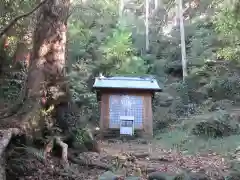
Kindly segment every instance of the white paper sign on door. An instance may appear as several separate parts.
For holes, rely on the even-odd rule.
[[[132,137],[133,133],[133,128],[131,127],[120,127],[120,134],[123,135],[131,135]]]
[[[127,117],[129,116],[121,116],[120,119],[121,119],[120,128],[120,134],[123,135],[133,135],[134,133],[134,118],[133,116]]]

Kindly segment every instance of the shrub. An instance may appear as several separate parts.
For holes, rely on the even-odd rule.
[[[210,119],[202,121],[198,123],[197,122],[195,126],[192,130],[192,133],[199,136],[210,137],[215,137],[213,138],[220,137],[229,136],[229,135],[238,133],[239,131],[239,125],[237,121],[232,117],[231,118],[230,114],[225,111],[221,110],[220,110],[215,113],[214,114]]]
[[[239,76],[232,76],[230,77],[221,77],[221,79],[217,78],[211,80],[209,84],[205,85],[205,87],[209,96],[216,100],[228,99],[233,100],[239,100],[240,98],[240,93],[239,95],[240,89],[240,80]]]
[[[170,124],[173,123],[177,121],[177,117],[173,114],[169,114],[169,113],[161,115],[158,113],[156,113],[154,119],[155,119],[154,124],[154,131],[158,131],[166,128],[169,127]]]
[[[182,116],[184,115],[188,108],[186,104],[185,105],[183,99],[179,97],[180,98],[177,98],[175,99],[170,107],[169,113],[171,113],[177,116],[178,117]]]
[[[228,110],[232,108],[234,104],[234,102],[230,100],[226,99],[221,100],[217,101],[215,101],[211,98],[206,99],[203,103],[199,105],[198,110],[199,113],[213,112],[219,110]]]

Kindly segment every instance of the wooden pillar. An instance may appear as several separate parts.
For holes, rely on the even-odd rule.
[[[105,130],[104,125],[104,105],[103,101],[104,101],[103,95],[101,95],[100,106],[100,131],[101,139],[103,139],[104,135],[104,128]]]
[[[101,103],[101,109],[100,114],[101,112],[100,119],[100,127],[101,135],[102,139],[104,137],[104,133],[108,130],[109,126],[109,96],[106,94],[102,94],[101,96],[101,100],[100,105]]]
[[[153,136],[153,123],[152,106],[152,99],[151,95],[148,95],[144,97],[144,128],[143,137],[146,138],[152,138]]]

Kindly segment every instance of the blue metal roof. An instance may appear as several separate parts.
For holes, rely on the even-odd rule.
[[[162,88],[160,88],[158,83],[156,79],[152,77],[125,77],[121,76],[111,77],[105,77],[101,76],[103,77],[97,77],[95,78],[95,82],[93,86],[94,89],[98,89],[102,88],[107,89],[138,89],[156,91],[162,91]]]

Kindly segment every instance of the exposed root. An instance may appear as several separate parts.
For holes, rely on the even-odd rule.
[[[61,159],[62,157],[63,164],[65,167],[69,167],[69,163],[68,160],[75,164],[81,165],[82,166],[86,166],[90,168],[95,168],[105,170],[109,170],[112,168],[108,165],[100,162],[91,162],[93,161],[88,159],[84,160],[78,158],[74,155],[70,153],[68,153],[68,145],[62,141],[60,137],[54,137],[46,146],[44,151],[44,155],[45,159],[47,159],[47,155],[52,151],[54,147],[54,143],[60,146],[62,150]]]
[[[1,180],[5,180],[6,179],[5,166],[5,162],[4,164],[5,159],[3,155],[3,154],[5,151],[5,150],[10,142],[13,136],[15,136],[19,134],[20,134],[20,130],[16,128],[10,128],[6,130],[0,130],[1,139],[0,142],[0,178]]]
[[[2,155],[10,141],[12,137],[17,135],[20,134],[20,130],[16,128],[10,128],[6,130],[0,130],[1,141],[0,144],[0,156],[2,156]]]
[[[84,166],[86,166],[90,168],[95,168],[105,170],[111,170],[111,167],[107,164],[100,162],[91,162],[82,160],[75,157],[69,154],[68,159],[72,162],[79,165]]]
[[[68,166],[69,165],[68,160],[68,145],[62,141],[60,137],[54,137],[46,146],[44,152],[44,156],[46,160],[47,158],[47,154],[51,152],[52,151],[54,146],[54,142],[61,147],[62,151],[62,158],[64,166]]]
[[[44,159],[46,160],[47,159],[47,155],[52,151],[54,143],[54,139],[50,140],[48,144],[45,146],[44,153]]]
[[[61,140],[60,137],[56,137],[55,140],[56,140],[56,144],[58,144],[62,149],[62,159],[66,166],[67,165],[68,166],[69,165],[68,162],[68,145]]]
[[[145,158],[151,155],[147,152],[143,152],[139,153],[134,153],[131,155],[137,158]]]

